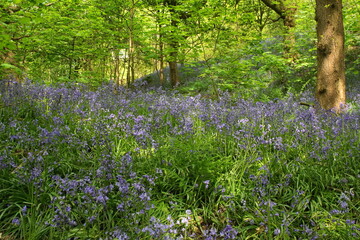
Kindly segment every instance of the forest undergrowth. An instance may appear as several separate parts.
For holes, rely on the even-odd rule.
[[[357,239],[360,235],[360,134],[360,93],[354,87],[348,95],[349,110],[341,115],[300,105],[299,102],[314,102],[310,93],[267,102],[248,101],[223,92],[217,100],[204,98],[200,95],[188,96],[160,89],[132,90],[105,85],[96,90],[90,90],[78,85],[53,87],[29,83],[21,84],[6,84],[1,84],[0,121],[0,239],[229,239]]]

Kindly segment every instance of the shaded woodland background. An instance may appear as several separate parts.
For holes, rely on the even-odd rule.
[[[113,0],[105,1],[91,0],[41,1],[6,1],[0,5],[1,22],[0,45],[2,61],[1,68],[2,78],[12,78],[18,80],[30,79],[37,82],[52,83],[81,82],[95,87],[110,81],[119,85],[136,86],[147,84],[151,86],[177,87],[182,93],[202,93],[213,96],[218,95],[218,91],[236,91],[241,93],[243,97],[256,97],[260,100],[267,100],[284,96],[290,93],[298,93],[314,86],[316,67],[316,39],[315,2],[307,0],[297,1],[223,0],[133,0],[123,1]],[[355,0],[344,1],[343,12],[346,38],[347,72],[349,76],[358,75],[360,44],[359,3]]]

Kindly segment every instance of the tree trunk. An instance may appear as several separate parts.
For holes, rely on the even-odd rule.
[[[285,28],[284,41],[284,57],[293,61],[296,59],[297,55],[295,49],[295,42],[296,42],[294,29],[296,25],[295,19],[295,15],[297,10],[296,1],[293,0],[288,2],[283,0],[279,1],[275,0],[261,0],[264,4],[277,13],[282,20],[283,18],[283,24]]]
[[[171,36],[170,43],[169,63],[170,79],[172,87],[174,88],[178,86],[180,82],[178,72],[177,62],[178,58],[178,47],[179,45],[177,40],[175,36]],[[173,33],[178,26],[178,24],[177,20],[171,19],[171,24],[173,28],[173,32],[172,30]],[[171,14],[174,15],[174,13]]]
[[[317,80],[315,96],[318,102],[322,108],[327,110],[332,109],[340,113],[346,101],[345,88],[345,72],[344,49],[344,31],[342,13],[342,0],[316,0],[317,40]]]
[[[120,80],[120,59],[119,52],[115,50],[116,51],[113,51],[114,58],[113,56],[114,62],[114,66],[113,70],[114,68],[113,76],[116,86],[118,87],[122,84]]]
[[[155,69],[157,73],[159,78],[159,82],[161,86],[164,86],[165,81],[164,74],[164,43],[163,38],[164,36],[162,22],[161,20],[163,16],[163,12],[161,10],[157,10],[158,17],[156,18],[157,24],[157,28],[158,34],[156,40],[157,40],[156,43],[155,47],[158,48],[158,57],[155,62]]]
[[[179,79],[178,72],[177,62],[175,61],[170,61],[169,64],[170,78],[172,87],[174,88],[178,86],[180,83]]]
[[[134,68],[135,62],[134,54],[135,50],[134,45],[134,41],[132,33],[130,33],[129,44],[128,60],[127,79],[127,84],[128,88],[134,81],[135,77],[135,70],[134,72],[135,66]]]
[[[169,62],[169,72],[171,84],[172,87],[175,88],[180,84],[179,76],[178,71],[177,60],[178,62],[178,51],[179,45],[176,39],[172,35],[171,39],[170,48],[169,59],[168,64]],[[177,21],[173,20],[172,21],[172,25],[173,27],[177,27]]]
[[[128,62],[127,81],[127,85],[128,87],[134,82],[135,76],[134,77],[135,73],[135,59],[134,55],[135,53],[134,34],[134,26],[135,8],[135,4],[134,0],[132,0],[132,5],[130,10],[129,35],[129,47]]]
[[[298,57],[295,49],[296,39],[294,30],[296,25],[295,19],[295,15],[297,10],[298,9],[294,6],[290,7],[285,8],[284,26],[286,31],[284,37],[284,55],[286,59],[290,59],[292,61],[290,62],[295,62],[296,58]]]
[[[289,64],[290,65],[294,64],[298,56],[295,47],[296,41],[295,32],[294,30],[296,25],[295,16],[297,9],[296,1],[292,0],[291,1],[281,0],[261,0],[264,4],[277,13],[283,21],[283,25],[285,30],[284,34],[283,43],[284,44],[283,51],[283,55],[284,59],[288,60]],[[282,86],[282,91],[285,95],[288,91],[289,85],[289,80],[288,82],[289,76],[285,73],[280,80],[279,78],[278,84]]]
[[[164,52],[163,36],[161,23],[159,23],[159,77],[160,85],[163,86],[164,86]]]

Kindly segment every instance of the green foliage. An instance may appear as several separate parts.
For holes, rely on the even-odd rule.
[[[314,86],[316,54],[313,4],[306,0],[297,2],[296,25],[291,32],[295,34],[296,40],[293,52],[297,55],[295,61],[289,61],[284,58],[283,25],[276,13],[260,1],[238,1],[234,2],[193,0],[189,1],[160,1],[97,1],[68,1],[45,3],[37,1],[18,1],[14,4],[7,2],[1,6],[1,22],[4,27],[0,35],[1,56],[5,57],[7,53],[15,54],[15,63],[7,62],[2,63],[1,70],[22,74],[35,81],[54,83],[82,82],[97,86],[110,80],[124,85],[132,67],[136,78],[158,70],[162,61],[164,66],[174,57],[173,52],[177,51],[176,58],[179,63],[203,62],[196,81],[185,76],[181,80],[183,85],[182,92],[212,92],[216,95],[218,90],[242,93],[244,97],[251,97],[253,92],[258,92],[263,95],[262,99],[278,95],[278,89],[282,90],[282,96],[292,93],[298,93]],[[358,31],[359,25],[356,21],[359,12],[355,1],[347,1],[344,5],[344,15],[346,39],[348,72],[357,75],[358,55]],[[133,39],[133,61],[129,58],[130,39]],[[268,97],[263,94],[266,90]]]
[[[358,21],[356,21],[356,17],[360,14],[358,7],[355,6],[358,4],[353,1],[347,1],[343,3],[344,5],[343,14],[344,18],[345,32],[346,59],[346,63],[347,73],[351,76],[349,76],[352,80],[353,76],[358,76],[360,73],[358,67],[360,63],[359,54],[360,56],[360,47],[359,49],[360,42],[360,38],[358,34],[356,34],[360,29],[360,25]]]

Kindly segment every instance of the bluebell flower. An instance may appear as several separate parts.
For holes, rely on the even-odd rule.
[[[225,239],[223,240],[232,239],[236,239],[237,235],[238,235],[238,231],[234,229],[231,225],[227,225],[220,233],[219,235]]]
[[[26,205],[21,209],[23,210],[21,210],[23,215],[26,215],[27,211],[27,206]]]
[[[12,224],[19,225],[20,225],[20,220],[18,218],[14,218],[12,221]]]
[[[205,188],[208,188],[209,186],[210,180],[206,180],[202,182],[205,184]]]
[[[278,228],[277,227],[274,231],[274,235],[276,236],[280,234],[281,232],[282,231]]]

